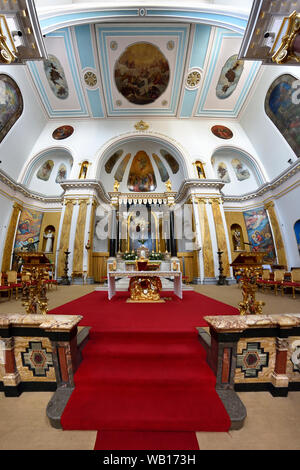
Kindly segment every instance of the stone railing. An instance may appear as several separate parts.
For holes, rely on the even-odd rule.
[[[80,362],[80,355],[77,343],[78,324],[82,318],[81,316],[48,315],[0,314],[0,390],[7,396],[18,396],[24,391],[55,391],[58,387],[73,388],[74,384],[73,376]]]
[[[210,336],[205,329],[199,328],[200,341],[207,350],[207,361],[217,378],[216,388],[220,390],[251,391],[270,391],[273,396],[287,396],[289,390],[300,390],[300,314],[282,314],[278,315],[257,315],[204,317],[210,328]]]

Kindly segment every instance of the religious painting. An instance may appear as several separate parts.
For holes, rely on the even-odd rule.
[[[162,149],[160,151],[161,155],[165,158],[171,169],[174,175],[175,174],[179,171],[179,165],[175,158],[168,152],[166,150]]]
[[[41,223],[42,221],[43,213],[39,212],[33,210],[23,209],[20,217],[17,229],[14,250],[37,251],[37,247],[39,242]]]
[[[59,167],[56,178],[56,183],[60,183],[66,180],[67,174],[67,169],[65,165],[65,164],[62,163]]]
[[[238,159],[233,159],[231,162],[233,168],[235,172],[237,179],[240,181],[246,180],[246,179],[250,178],[250,173],[245,164]]]
[[[231,96],[235,90],[241,77],[242,73],[244,69],[244,61],[237,59],[238,55],[237,54],[230,57],[226,62],[222,69],[218,83],[216,89],[216,94],[219,99],[225,99]]]
[[[3,140],[9,131],[22,114],[23,108],[23,100],[21,92],[18,86],[14,80],[9,76],[4,74],[0,74],[0,142]]]
[[[159,157],[159,156],[153,153],[152,155],[155,162],[158,168],[162,182],[165,182],[169,180],[169,174],[165,166]]]
[[[115,64],[114,78],[118,91],[131,103],[139,105],[146,105],[155,101],[167,88],[169,81],[170,74],[169,65],[167,60],[158,47],[150,43],[142,42],[138,42],[127,47]]]
[[[68,85],[63,68],[58,58],[53,55],[49,54],[48,59],[44,61],[44,70],[50,87],[55,96],[60,99],[67,99],[69,95]]]
[[[60,140],[65,139],[72,135],[74,131],[74,129],[72,126],[68,125],[63,125],[54,130],[52,137],[57,140]]]
[[[232,138],[233,137],[233,133],[228,127],[221,125],[216,125],[211,128],[212,133],[216,136],[216,137],[227,140]]]
[[[266,113],[281,133],[298,157],[300,157],[300,117],[299,94],[295,86],[298,80],[291,75],[285,74],[277,78],[272,84],[267,93],[265,101],[265,109]]]
[[[296,238],[297,245],[299,254],[300,257],[300,218],[294,225],[294,230]]]
[[[224,182],[226,183],[230,183],[231,181],[226,164],[224,162],[220,162],[218,165],[217,170],[217,174],[220,179]]]
[[[47,161],[43,163],[37,173],[37,178],[42,180],[44,181],[48,181],[50,177],[54,164],[55,163],[51,160],[47,160]]]
[[[125,171],[128,163],[131,157],[131,155],[129,152],[120,163],[118,166],[117,170],[114,177],[118,182],[122,182]]]
[[[119,150],[115,152],[114,153],[108,160],[105,165],[105,169],[106,173],[110,174],[113,168],[123,153],[123,150]]]
[[[142,151],[138,151],[132,162],[128,178],[127,186],[130,191],[139,192],[143,192],[154,191],[156,188],[156,180],[152,164],[149,157],[146,152]]]
[[[276,259],[275,249],[270,225],[266,210],[263,207],[247,211],[244,212],[244,217],[249,240],[252,246],[252,251],[258,252],[263,251],[267,253],[266,257],[270,260]]]

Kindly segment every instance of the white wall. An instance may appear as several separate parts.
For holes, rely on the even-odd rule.
[[[276,78],[284,74],[291,74],[300,80],[300,68],[292,66],[277,66],[262,66],[262,74],[253,90],[253,94],[242,114],[239,121],[254,147],[260,159],[267,171],[269,180],[275,178],[289,166],[288,160],[291,158],[294,162],[297,158],[294,152],[275,125],[265,113],[265,97],[271,85]]]
[[[146,134],[155,137],[166,136],[168,141],[182,148],[187,160],[189,178],[195,178],[196,174],[192,162],[199,159],[206,162],[205,170],[207,178],[216,178],[211,163],[211,156],[220,147],[232,147],[243,150],[258,159],[255,149],[240,124],[234,120],[202,119],[187,120],[173,119],[166,120],[160,119],[146,120],[150,126]],[[87,159],[93,163],[89,168],[88,178],[94,178],[97,173],[98,161],[101,157],[108,144],[121,136],[136,132],[134,126],[138,119],[127,119],[85,120],[66,119],[62,120],[52,120],[46,125],[31,152],[30,159],[42,152],[54,146],[52,135],[53,131],[58,127],[65,124],[72,125],[75,132],[68,138],[61,141],[55,141],[55,145],[69,150],[74,159],[74,163],[70,178],[78,178],[79,168],[79,163]],[[211,127],[216,124],[222,124],[229,127],[233,132],[233,139],[225,140],[215,137],[211,131]],[[22,173],[24,173],[29,161],[23,167]],[[266,174],[263,167],[261,173]]]
[[[28,158],[34,144],[38,138],[47,120],[40,104],[33,90],[33,86],[26,71],[26,67],[21,65],[13,65],[5,66],[1,65],[0,73],[6,74],[12,77],[16,82],[19,87],[23,97],[24,108],[22,114],[5,137],[0,144],[0,159],[2,162],[0,166],[5,172],[15,179],[17,179],[24,162]]]

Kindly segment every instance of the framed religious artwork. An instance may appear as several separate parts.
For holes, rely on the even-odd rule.
[[[221,125],[216,125],[211,128],[212,133],[216,136],[216,137],[227,140],[232,138],[233,137],[233,133],[228,127]]]

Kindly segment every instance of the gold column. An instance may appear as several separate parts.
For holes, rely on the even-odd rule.
[[[98,206],[97,200],[93,200],[92,202],[90,222],[90,228],[89,230],[90,234],[90,238],[89,239],[91,248],[88,252],[88,277],[90,278],[94,276],[93,269],[93,242],[94,238],[95,220],[96,210]]]
[[[215,278],[214,260],[212,246],[210,231],[208,218],[206,208],[206,199],[198,199],[198,208],[200,225],[201,229],[202,247],[204,266],[204,278]]]
[[[282,265],[287,266],[287,260],[284,245],[282,236],[280,228],[276,214],[273,201],[271,201],[263,205],[266,211],[267,209],[271,225],[273,230],[274,240],[276,247],[278,262],[279,265]]]
[[[84,199],[79,201],[79,209],[77,221],[75,237],[74,243],[73,270],[74,273],[83,273],[83,252],[84,248],[85,228],[86,223],[87,205],[88,200]]]
[[[66,206],[64,216],[63,223],[61,228],[60,241],[58,261],[58,277],[62,277],[64,275],[65,257],[64,252],[69,249],[69,242],[71,225],[73,210],[73,206],[74,202],[71,200],[67,200],[65,203]]]
[[[5,272],[10,269],[11,256],[13,249],[15,239],[16,227],[18,221],[19,215],[22,210],[22,206],[17,203],[13,203],[13,210],[11,216],[10,221],[7,232],[6,239],[3,251],[2,268],[2,272]]]
[[[222,251],[223,253],[222,257],[224,272],[225,277],[230,276],[230,270],[228,253],[226,237],[220,206],[223,203],[219,199],[212,199],[208,202],[212,205],[212,209],[215,226],[218,249]]]

